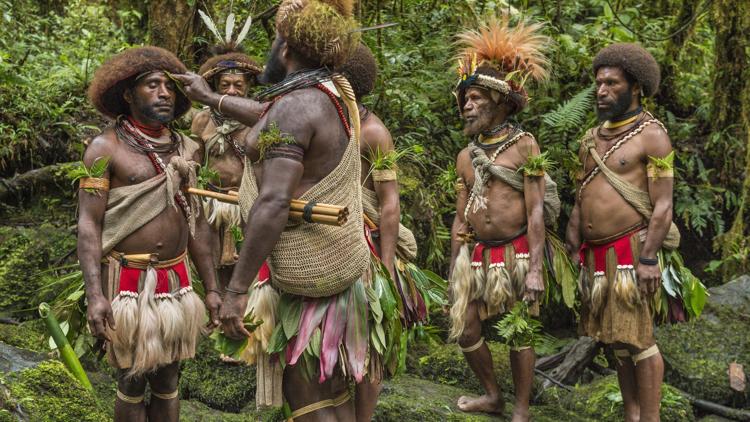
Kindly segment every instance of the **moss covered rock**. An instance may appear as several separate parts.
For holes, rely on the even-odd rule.
[[[571,392],[562,391],[556,388],[552,388],[545,392],[546,409],[551,409],[553,416],[556,406],[580,416],[574,420],[611,421],[624,421],[624,409],[616,375],[612,375],[596,380],[589,384],[578,386]],[[689,401],[676,389],[666,384],[662,384],[661,422],[685,422],[696,421]],[[558,420],[568,420],[563,418]]]
[[[69,255],[76,245],[76,238],[68,229],[56,227],[50,224],[45,224],[35,227],[0,227],[0,313],[14,311],[14,316],[29,317],[35,316],[36,307],[41,300],[50,299],[39,297],[39,288],[55,280],[57,276],[54,272],[44,272],[59,261]]]
[[[44,330],[43,324],[41,320],[31,320],[18,325],[10,324],[0,324],[0,341],[15,347],[40,352],[48,352],[48,338]]]
[[[240,413],[233,413],[223,412],[212,408],[196,400],[182,400],[180,404],[180,420],[184,422],[243,422],[252,421],[275,422],[282,422],[284,419],[280,409],[271,409],[263,411],[248,410],[244,410]]]
[[[434,381],[442,384],[454,386],[479,394],[484,392],[478,379],[472,372],[463,355],[456,344],[446,344],[435,349],[430,353],[418,359],[418,364],[411,372],[422,378]],[[512,381],[509,358],[509,350],[506,345],[493,342],[487,342],[492,354],[496,378],[503,392],[512,392]]]
[[[181,396],[186,399],[197,400],[215,409],[237,412],[249,404],[255,405],[256,380],[254,366],[226,363],[221,361],[210,340],[202,340],[195,358],[183,362],[180,383]]]
[[[4,409],[12,411],[18,404],[30,420],[44,422],[61,421],[59,422],[80,421],[99,422],[109,420],[107,414],[100,408],[94,395],[91,391],[85,389],[65,368],[63,364],[58,361],[49,360],[41,363],[36,367],[14,373],[4,380],[10,394],[10,399],[4,403]]]
[[[656,332],[656,337],[665,362],[665,380],[677,387],[699,398],[734,407],[749,407],[750,403],[744,394],[739,394],[730,389],[727,371],[731,362],[741,363],[746,368],[750,368],[750,338],[747,334],[750,329],[750,280],[745,277],[738,280],[710,290],[712,294],[701,318],[685,323],[659,327]]]

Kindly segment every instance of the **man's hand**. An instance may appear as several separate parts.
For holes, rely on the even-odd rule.
[[[524,300],[530,303],[537,301],[541,296],[545,289],[544,284],[543,278],[540,272],[532,271],[527,273],[525,282],[526,290],[525,288]]]
[[[244,294],[240,295],[235,293],[227,292],[220,309],[219,316],[222,326],[225,335],[236,340],[240,340],[251,335],[244,327],[243,321],[248,300],[248,295]]]
[[[107,324],[111,330],[115,330],[115,323],[110,303],[103,295],[88,297],[87,314],[87,318],[92,335],[100,339],[111,340],[107,332]]]
[[[636,275],[638,283],[638,288],[642,296],[652,296],[660,286],[661,278],[661,272],[658,265],[650,265],[638,264],[636,271]]]
[[[176,79],[183,84],[183,89],[188,98],[193,101],[197,101],[204,104],[215,94],[204,78],[197,74],[190,72],[183,74],[177,74],[171,75]]]
[[[209,314],[209,322],[206,328],[212,329],[216,327],[220,324],[219,317],[219,312],[222,304],[222,300],[219,294],[216,291],[212,290],[207,292],[205,298],[205,304],[208,310]]]

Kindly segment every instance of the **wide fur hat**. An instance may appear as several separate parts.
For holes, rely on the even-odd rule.
[[[162,48],[150,46],[128,49],[111,57],[96,70],[88,90],[88,97],[96,109],[104,115],[114,119],[119,115],[129,113],[129,106],[123,97],[124,91],[132,84],[132,79],[144,73],[156,71],[166,71],[171,73],[180,74],[187,72],[186,66],[172,53]],[[175,118],[184,114],[191,108],[191,101],[177,89],[175,107]]]
[[[595,75],[602,66],[620,68],[638,82],[642,89],[644,96],[649,97],[653,95],[657,92],[660,82],[660,69],[658,64],[652,55],[640,45],[635,43],[616,43],[608,46],[599,51],[593,61],[593,70]]]
[[[337,66],[343,63],[354,50],[359,42],[360,32],[353,32],[359,26],[353,16],[353,0],[282,0],[276,15],[276,29],[291,48],[307,59],[324,66]]]
[[[378,73],[378,67],[377,62],[370,49],[365,44],[360,43],[344,64],[336,70],[347,78],[355,94],[358,101],[371,93],[374,88]]]
[[[262,72],[262,67],[256,62],[248,56],[242,53],[236,52],[221,54],[210,58],[199,68],[199,73],[207,82],[212,83],[215,77],[226,71],[236,70],[246,74],[249,83],[253,85],[257,84],[257,75]]]
[[[528,96],[525,86],[528,80],[542,81],[548,77],[548,60],[543,53],[543,49],[549,42],[549,38],[541,34],[542,24],[531,24],[521,20],[514,26],[510,26],[508,15],[500,18],[492,17],[480,25],[478,30],[467,30],[457,35],[459,50],[457,55],[459,79],[456,92],[459,107],[461,111],[465,103],[465,94],[469,87],[476,86],[496,91],[505,96],[506,101],[513,106],[512,114],[527,106]]]

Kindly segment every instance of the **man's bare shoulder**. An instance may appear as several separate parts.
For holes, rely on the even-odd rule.
[[[529,133],[524,133],[519,139],[516,144],[516,149],[523,160],[529,156],[539,155],[540,151],[540,147],[534,136]]]
[[[469,148],[468,146],[462,149],[458,154],[456,160],[456,170],[460,177],[463,172],[467,171],[471,165],[471,158]]]
[[[663,157],[669,154],[672,150],[671,141],[667,132],[660,124],[650,124],[644,128],[641,134],[641,140],[645,154],[648,155],[658,157]]]
[[[391,133],[378,116],[372,113],[371,113],[369,118],[362,124],[362,129],[361,133],[363,146],[370,150],[374,150],[389,151],[393,150],[393,142]]]
[[[113,128],[110,127],[105,129],[98,135],[92,139],[86,148],[83,156],[83,160],[86,165],[91,165],[96,158],[108,156],[112,160],[116,157],[113,157],[119,145],[119,141]]]
[[[211,121],[210,117],[211,117],[209,109],[204,109],[196,114],[193,118],[191,125],[191,133],[197,137],[202,142],[201,135]]]

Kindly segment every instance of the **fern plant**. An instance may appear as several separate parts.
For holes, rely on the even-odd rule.
[[[77,181],[83,178],[102,178],[106,172],[109,163],[110,157],[106,156],[96,158],[90,167],[88,167],[82,162],[80,162],[69,170],[67,174],[73,184]],[[100,194],[98,190],[94,188],[84,188],[84,191],[89,193],[98,195]]]
[[[542,133],[554,133],[562,135],[567,134],[579,129],[585,125],[586,119],[594,104],[594,98],[595,86],[591,85],[580,92],[570,99],[559,105],[553,110],[547,113],[542,116]]]

